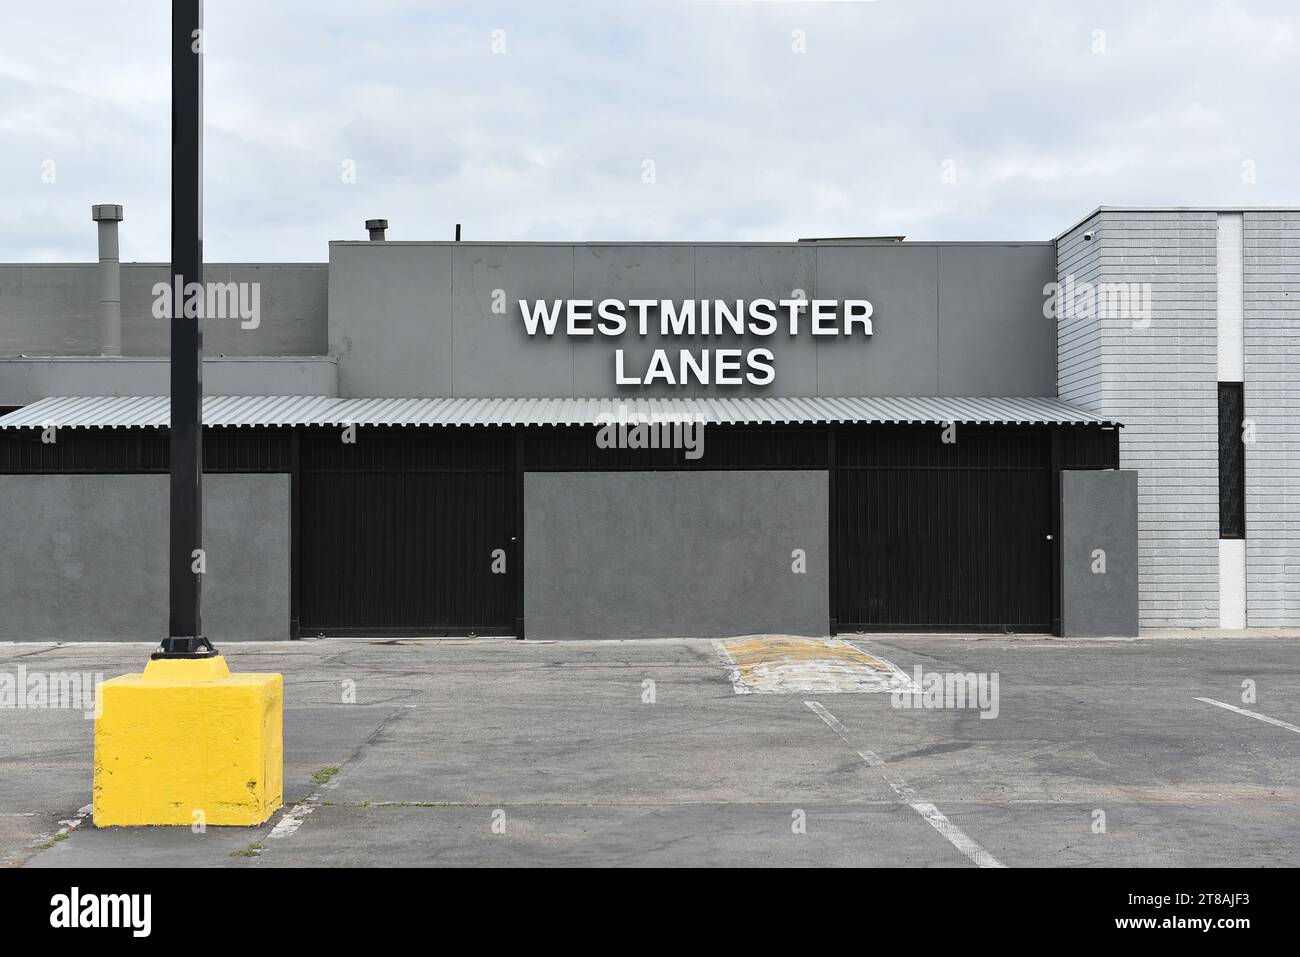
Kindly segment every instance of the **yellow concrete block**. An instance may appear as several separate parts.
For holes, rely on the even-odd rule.
[[[96,826],[135,825],[256,825],[265,822],[282,803],[283,750],[282,733],[283,678],[279,673],[231,674],[223,656],[204,659],[151,659],[143,673],[128,674],[101,683],[95,723],[93,817]]]

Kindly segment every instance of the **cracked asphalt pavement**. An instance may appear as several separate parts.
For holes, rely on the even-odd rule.
[[[511,640],[339,640],[227,645],[222,649],[234,671],[279,671],[285,675],[285,806],[262,827],[97,829],[89,818],[93,724],[80,710],[0,709],[0,862],[8,866],[194,866],[265,867],[378,865],[971,866],[987,860],[1008,866],[1294,866],[1300,854],[1300,640],[1288,637],[1112,641],[871,635],[842,638],[903,671],[998,673],[998,718],[985,721],[973,708],[897,709],[888,693],[738,694],[710,641],[522,642]],[[143,644],[30,644],[0,645],[0,671],[96,672],[108,677],[142,668],[150,648]],[[1255,701],[1241,700],[1246,681],[1254,683]]]

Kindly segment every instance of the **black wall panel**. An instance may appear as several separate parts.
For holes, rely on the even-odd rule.
[[[514,438],[510,432],[478,430],[374,430],[358,428],[356,444],[344,444],[337,429],[308,431],[301,436],[299,492],[299,619],[301,634],[508,634],[514,631],[517,574]],[[504,552],[505,573],[493,573],[493,551]]]
[[[56,430],[54,442],[43,443],[41,430],[33,429],[0,432],[0,473],[118,473],[165,472],[169,469],[170,449],[166,429],[71,429]],[[210,472],[285,472],[291,469],[291,431],[283,429],[241,428],[206,428],[204,434],[204,470]]]
[[[1044,429],[1001,430],[958,426],[955,444],[941,442],[941,428],[841,429],[836,437],[835,514],[837,550],[836,613],[839,631],[896,629],[1048,631],[1052,623],[1053,563],[1050,434]]]
[[[1243,441],[1243,429],[1245,417],[1243,383],[1220,383],[1218,389],[1218,458],[1220,527],[1219,538],[1244,539],[1246,532],[1245,473],[1245,445]]]

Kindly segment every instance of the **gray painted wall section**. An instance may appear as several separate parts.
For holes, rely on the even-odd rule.
[[[1055,395],[1055,329],[1043,315],[1042,288],[1056,276],[1053,244],[527,244],[334,242],[330,247],[328,344],[340,362],[341,396],[577,396],[705,394],[726,395]],[[646,338],[631,330],[618,338],[528,337],[517,308],[518,299],[783,299],[799,288],[811,299],[868,298],[875,308],[873,337],[770,336],[660,337],[654,321]],[[615,386],[614,353],[623,348],[626,372],[641,372],[655,349],[753,348],[761,345],[775,353],[776,376],[772,386]],[[491,308],[495,291],[502,290],[508,310],[502,315]]]
[[[97,358],[60,357],[22,359],[0,358],[0,405],[25,405],[50,396],[153,396],[170,394],[169,362],[161,358]],[[293,358],[249,357],[204,359],[203,367],[204,390],[206,395],[305,395],[338,396],[337,362],[328,356]]]
[[[98,263],[65,264],[0,264],[0,355],[59,356],[96,355],[100,354]],[[328,264],[208,264],[204,266],[205,282],[255,282],[260,284],[260,325],[255,329],[241,329],[238,320],[204,320],[206,356],[323,355],[328,351],[327,319]],[[121,266],[121,320],[123,356],[168,356],[170,331],[167,321],[153,318],[153,284],[168,281],[168,264],[124,262]]]
[[[1125,423],[1120,433],[1121,464],[1139,472],[1140,613],[1142,627],[1218,627],[1218,530],[1216,252],[1217,214],[1212,210],[1189,211],[1103,211],[1059,238],[1061,283],[1072,268],[1095,277],[1094,282],[1151,282],[1151,317],[1148,325],[1125,316],[1095,316],[1092,330],[1061,328],[1064,396]],[[1095,252],[1076,253],[1087,230],[1095,230]]]
[[[1063,400],[1089,410],[1100,411],[1104,403],[1102,365],[1102,340],[1100,323],[1085,315],[1062,315],[1057,325],[1057,395]],[[1059,241],[1057,252],[1058,281],[1064,285],[1071,276],[1076,284],[1089,283],[1095,285],[1101,281],[1100,268],[1102,243],[1095,237],[1098,217],[1094,216]],[[1083,235],[1094,232],[1094,239],[1084,240]]]
[[[1138,545],[1138,474],[1131,470],[1063,471],[1061,476],[1062,576],[1062,634],[1066,637],[1132,637],[1139,633]],[[1104,573],[1098,561],[1097,550],[1104,552]]]
[[[5,475],[0,477],[0,525],[5,531],[0,569],[0,640],[162,639],[167,633],[168,475]],[[282,474],[213,474],[204,477],[204,531],[208,570],[204,583],[203,630],[215,642],[289,637],[289,476]]]
[[[824,636],[829,630],[828,542],[828,481],[826,472],[793,471],[536,473],[525,475],[525,628],[529,638],[565,639],[711,637],[773,632]],[[792,550],[805,550],[808,570],[802,574],[792,572]]]
[[[1247,625],[1253,627],[1300,627],[1300,211],[1245,212],[1243,218],[1245,416],[1255,423],[1255,442],[1246,445],[1246,483]]]

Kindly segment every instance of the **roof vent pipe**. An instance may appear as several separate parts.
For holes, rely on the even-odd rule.
[[[368,232],[370,241],[384,241],[388,222],[386,219],[372,219],[366,221],[365,225]]]
[[[100,204],[92,206],[92,220],[98,224],[98,283],[100,304],[99,313],[101,356],[121,356],[121,307],[119,245],[118,224],[123,218],[123,207],[119,204]]]

